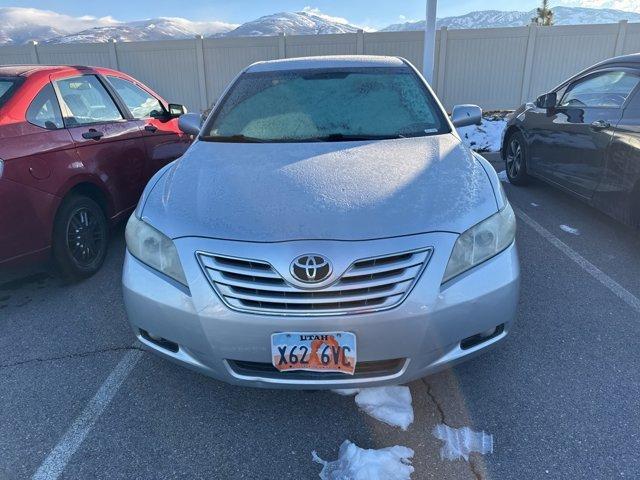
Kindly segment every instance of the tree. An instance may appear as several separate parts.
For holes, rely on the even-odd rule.
[[[549,4],[548,0],[542,0],[542,6],[536,9],[537,16],[532,19],[532,23],[543,26],[549,26],[553,25],[553,11],[549,8]]]

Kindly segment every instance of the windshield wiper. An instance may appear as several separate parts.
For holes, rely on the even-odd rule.
[[[344,141],[355,141],[378,140],[393,139],[404,138],[404,136],[400,134],[390,135],[357,135],[337,133],[333,133],[327,135],[309,138],[304,140],[307,141],[337,142]]]
[[[201,140],[206,141],[216,142],[233,143],[264,143],[269,141],[265,140],[259,138],[246,136],[241,134],[236,135],[221,136],[215,135],[202,137]]]

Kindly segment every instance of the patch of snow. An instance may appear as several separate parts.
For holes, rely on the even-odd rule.
[[[501,171],[497,173],[499,180],[503,182],[510,183],[506,170],[501,170]]]
[[[580,235],[580,231],[577,229],[567,225],[563,224],[561,224],[560,227],[560,229],[564,231],[573,235]]]
[[[377,387],[360,389],[334,390],[334,392],[343,395],[351,395],[356,394],[355,401],[358,407],[374,418],[388,424],[389,425],[399,427],[403,430],[407,430],[408,426],[414,421],[414,414],[412,406],[412,399],[409,387],[403,386],[388,386],[386,387]]]
[[[476,432],[467,427],[455,429],[443,424],[438,424],[432,432],[435,437],[445,442],[440,451],[441,459],[456,460],[462,458],[467,461],[470,453],[475,452],[482,454],[493,453],[493,436],[484,432]]]
[[[496,152],[500,151],[501,147],[502,134],[506,126],[507,120],[503,116],[498,115],[489,117],[483,117],[481,125],[474,125],[458,128],[458,132],[465,144],[472,149],[478,152]]]
[[[340,447],[338,459],[330,462],[321,459],[314,450],[312,454],[312,460],[324,466],[319,475],[322,480],[410,480],[414,468],[411,464],[411,459],[415,453],[412,449],[402,446],[395,446],[377,450],[371,449],[363,449],[346,439]]]
[[[529,204],[533,207],[539,207],[539,204],[532,202]]]

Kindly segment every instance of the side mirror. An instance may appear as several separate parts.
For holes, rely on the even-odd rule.
[[[178,121],[178,125],[181,131],[187,134],[196,136],[199,134],[201,125],[201,116],[196,113],[187,113],[180,116]]]
[[[545,109],[550,109],[556,107],[557,103],[557,92],[551,92],[538,97],[535,103],[538,108]]]
[[[168,105],[169,115],[170,117],[175,118],[179,117],[187,113],[187,111],[186,107],[180,104],[170,104]]]
[[[457,105],[452,108],[451,121],[456,128],[472,125],[480,125],[482,120],[482,109],[475,105]]]

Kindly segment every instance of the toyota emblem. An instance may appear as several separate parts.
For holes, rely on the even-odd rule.
[[[332,271],[331,264],[327,258],[321,255],[315,254],[306,254],[298,257],[292,262],[290,270],[293,277],[298,280],[305,283],[318,283],[327,279],[330,275]]]

